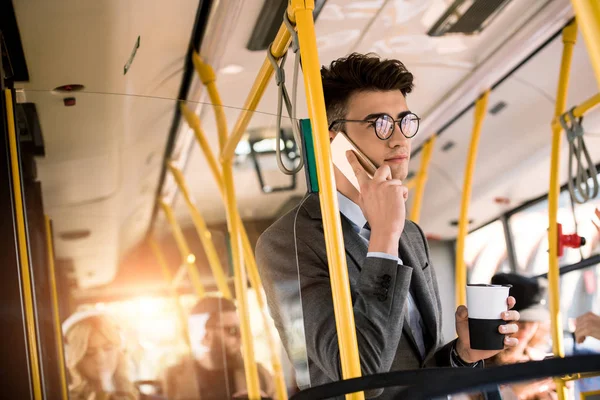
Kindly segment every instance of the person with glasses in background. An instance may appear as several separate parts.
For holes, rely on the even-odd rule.
[[[346,154],[359,185],[360,191],[338,168],[334,170],[358,344],[363,375],[436,366],[481,367],[484,360],[500,352],[470,349],[467,308],[461,305],[456,312],[456,328],[459,338],[443,346],[442,334],[441,298],[425,235],[417,224],[407,219],[405,203],[409,193],[405,183],[411,151],[411,140],[418,132],[420,119],[408,106],[406,96],[413,90],[413,76],[399,60],[383,60],[376,56],[353,53],[321,69],[330,140],[343,133],[377,169],[372,176],[367,173],[352,150]],[[299,385],[315,386],[342,379],[340,356],[319,195],[311,192],[290,212],[278,220],[261,235],[256,248],[257,263],[264,285],[271,314],[290,359],[294,359],[294,328],[289,320],[282,300],[294,296],[302,304],[306,350],[310,383],[298,381]],[[393,387],[367,392],[367,398],[392,399],[402,388]],[[516,346],[517,340],[509,336],[519,330],[516,324],[510,323],[498,328],[505,336],[506,347]],[[502,317],[507,321],[519,320],[518,311],[507,311]],[[514,299],[508,298],[507,310],[514,305]]]
[[[245,399],[247,395],[244,364],[241,351],[241,343],[240,322],[236,306],[232,301],[219,297],[205,297],[196,304],[191,311],[188,320],[189,334],[193,357],[186,357],[166,371],[164,387],[166,397],[170,400],[193,400],[197,399],[206,400]],[[262,365],[258,364],[258,368],[261,392],[262,398],[273,398],[274,386],[271,375]]]

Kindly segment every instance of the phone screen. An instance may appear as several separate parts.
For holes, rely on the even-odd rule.
[[[352,184],[360,192],[360,188],[355,174],[350,164],[347,159],[346,154],[347,150],[352,150],[356,155],[359,161],[369,176],[372,177],[377,169],[373,162],[360,151],[344,133],[339,132],[331,143],[331,151],[333,164]]]

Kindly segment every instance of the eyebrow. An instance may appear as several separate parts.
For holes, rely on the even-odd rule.
[[[390,114],[383,112],[379,112],[381,113],[372,113],[368,115],[364,118],[365,121],[375,119],[383,115],[388,115]],[[400,119],[404,116],[412,112],[409,110],[401,112],[397,115],[396,119]]]

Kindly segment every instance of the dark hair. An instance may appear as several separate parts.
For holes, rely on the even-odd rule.
[[[399,60],[391,59],[382,60],[374,53],[365,54],[353,53],[346,57],[335,60],[328,67],[322,66],[321,72],[328,122],[330,124],[337,119],[342,119],[346,117],[348,100],[352,94],[364,91],[388,91],[399,90],[405,96],[413,90],[413,76]]]
[[[219,297],[205,297],[196,303],[196,305],[191,309],[190,314],[191,315],[209,314],[209,317],[207,321],[207,326],[218,322],[220,314],[226,312],[233,311],[237,311],[237,308],[234,302],[225,298]]]

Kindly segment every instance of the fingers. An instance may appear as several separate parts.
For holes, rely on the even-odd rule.
[[[502,319],[505,321],[518,321],[520,318],[520,313],[517,311],[512,310],[510,311],[509,311],[502,313]]]
[[[462,305],[458,307],[455,314],[457,322],[458,321],[464,320],[468,319],[468,311],[466,307]]]
[[[390,167],[386,164],[385,164],[376,170],[376,171],[373,177],[374,180],[380,181],[384,181],[392,179],[392,176]]]
[[[502,334],[513,334],[518,332],[519,330],[518,325],[514,324],[505,324],[507,325],[503,325],[499,326],[499,332]]]
[[[368,175],[358,160],[356,156],[352,150],[348,150],[346,153],[346,156],[361,187],[366,183],[369,179]]]
[[[589,328],[586,323],[581,325],[578,325],[576,330],[575,333],[575,338],[577,343],[580,344],[584,342],[587,337],[591,333]]]
[[[510,348],[518,346],[519,342],[519,341],[517,338],[506,336],[504,340],[505,347],[506,347]]]
[[[508,308],[509,310],[513,308],[514,308],[515,304],[516,304],[516,300],[513,296],[509,296],[507,300]]]

